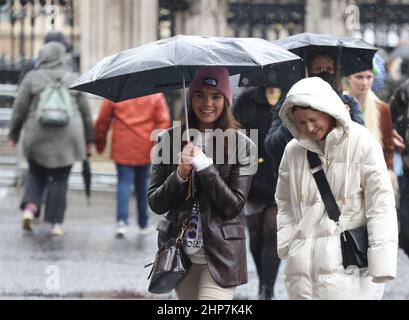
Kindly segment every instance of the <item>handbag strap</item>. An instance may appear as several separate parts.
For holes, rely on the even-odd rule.
[[[187,228],[188,222],[190,216],[189,216],[185,218],[182,224],[181,229],[179,234],[176,238],[176,245],[181,246],[182,246],[183,242],[183,239],[185,232]]]
[[[183,237],[185,232],[187,228],[189,216],[187,216],[183,221],[180,232],[179,233],[176,238],[175,242],[177,247],[181,247],[183,244]],[[155,262],[155,260],[145,265],[144,268],[146,268],[154,264]],[[153,270],[153,268],[152,268],[149,274],[147,279],[149,279],[151,277]],[[161,250],[160,248],[159,251]]]
[[[322,168],[322,164],[319,158],[317,153],[307,150],[307,157],[313,176],[315,180],[323,201],[329,217],[338,224],[340,213],[341,215],[338,205],[337,205],[324,172]]]

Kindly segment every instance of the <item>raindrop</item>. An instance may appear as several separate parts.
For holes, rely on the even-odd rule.
[[[244,77],[243,77],[241,81],[241,84],[245,86],[248,85],[249,81],[248,78]]]

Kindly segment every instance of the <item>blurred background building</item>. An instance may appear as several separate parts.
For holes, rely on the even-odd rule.
[[[100,59],[121,50],[133,47],[161,38],[165,38],[180,34],[190,34],[215,36],[258,37],[270,40],[301,32],[333,33],[358,36],[379,47],[389,49],[397,45],[401,40],[409,39],[409,0],[234,0],[119,0],[115,1],[103,0],[0,0],[0,61],[2,68],[6,65],[18,68],[26,59],[34,56],[40,47],[47,32],[53,30],[63,31],[72,45],[72,53],[80,60],[81,70],[87,70]]]

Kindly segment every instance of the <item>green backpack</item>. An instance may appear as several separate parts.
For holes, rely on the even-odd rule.
[[[72,106],[71,97],[68,89],[63,83],[61,79],[57,79],[57,80],[47,85],[42,91],[39,96],[39,101],[37,107],[36,114],[36,118],[41,125],[48,127],[62,127],[67,126],[69,122],[72,115]]]

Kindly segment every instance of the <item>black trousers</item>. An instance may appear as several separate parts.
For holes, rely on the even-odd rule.
[[[250,239],[250,250],[254,260],[259,280],[260,291],[263,285],[268,287],[273,296],[273,290],[278,272],[280,263],[280,258],[278,257],[277,246],[277,225],[276,221],[277,213],[277,206],[272,207],[266,207],[262,212],[246,216]]]
[[[21,204],[21,209],[23,209],[27,203],[34,203],[40,211],[42,202],[45,201],[45,213],[44,220],[51,223],[63,223],[66,206],[66,200],[68,185],[68,180],[72,166],[57,168],[48,168],[44,167],[32,160],[29,160],[29,170],[25,190]]]
[[[399,229],[399,245],[405,252],[409,257],[409,176],[406,175],[398,177],[399,181],[400,197],[400,201],[398,213],[400,231]]]

